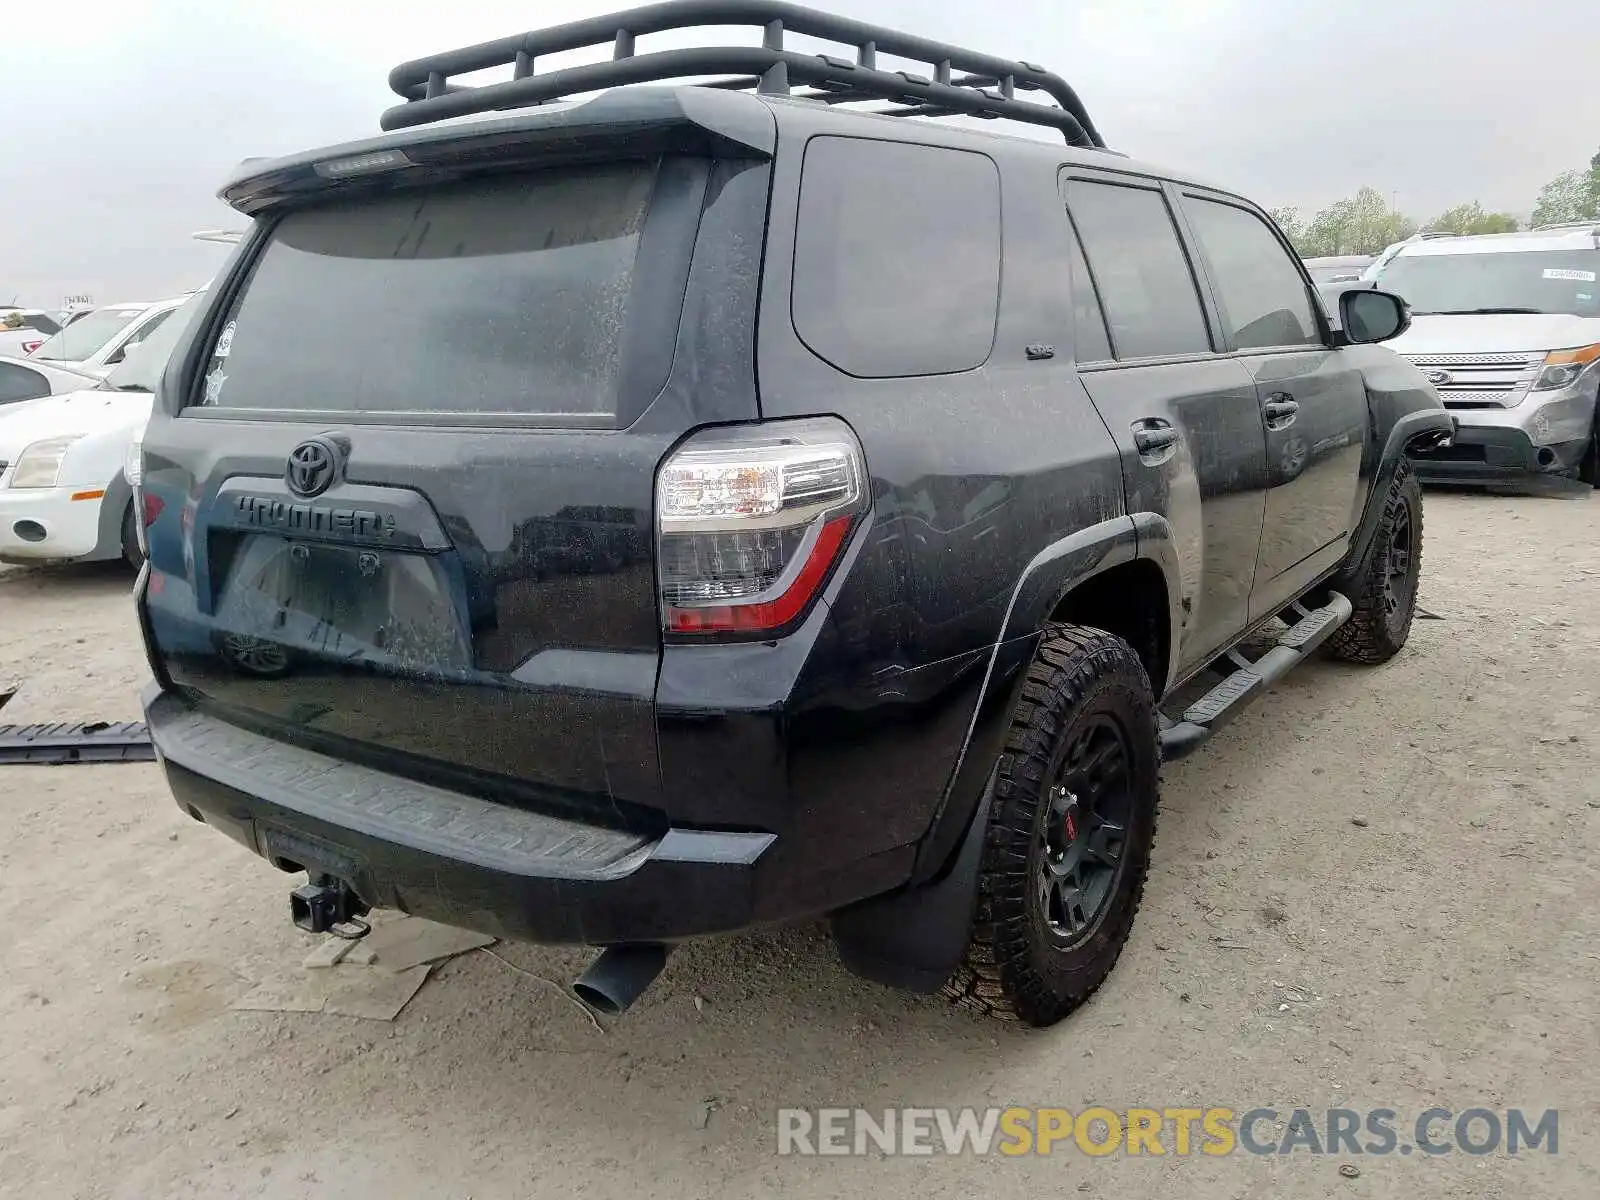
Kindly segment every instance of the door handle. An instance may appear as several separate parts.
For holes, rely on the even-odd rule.
[[[1160,418],[1150,418],[1136,423],[1132,427],[1135,446],[1141,455],[1150,455],[1157,454],[1177,445],[1181,436],[1178,430],[1167,421]]]
[[[1275,430],[1285,428],[1293,422],[1299,410],[1299,403],[1284,393],[1278,393],[1268,399],[1263,410],[1267,428]]]

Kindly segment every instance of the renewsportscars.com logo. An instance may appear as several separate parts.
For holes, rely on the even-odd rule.
[[[873,1111],[857,1108],[779,1109],[775,1126],[779,1155],[1042,1155],[1071,1151],[1098,1158],[1121,1153],[1132,1156],[1220,1157],[1242,1152],[1257,1155],[1409,1156],[1413,1155],[1559,1153],[1559,1110],[1549,1109],[1535,1115],[1513,1108],[1501,1112],[1477,1106],[1457,1113],[1444,1107],[1429,1108],[1406,1120],[1394,1109],[1295,1109],[1286,1113],[1264,1107],[1239,1112],[1230,1108],[1131,1108],[1122,1111],[1096,1105],[1077,1112],[1062,1108],[895,1108]]]

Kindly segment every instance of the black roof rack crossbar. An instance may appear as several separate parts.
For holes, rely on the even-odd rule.
[[[893,115],[1004,118],[1058,129],[1070,144],[1104,149],[1105,144],[1075,91],[1064,79],[1035,64],[1003,59],[778,0],[670,0],[614,14],[578,21],[416,59],[398,66],[389,74],[390,87],[406,101],[382,114],[381,128],[392,130],[478,113],[534,106],[617,86],[719,76],[707,86],[845,103],[887,100],[898,107],[875,110]],[[762,45],[688,48],[637,54],[637,38],[672,30],[749,25],[762,29]],[[535,73],[539,57],[606,45],[613,47],[611,61]],[[785,49],[787,33],[838,43],[854,49],[852,59]],[[510,79],[474,87],[453,83],[452,77],[498,67],[511,67]],[[928,65],[927,73],[878,69],[878,53]],[[1042,93],[1054,103],[1018,98],[1018,93]]]

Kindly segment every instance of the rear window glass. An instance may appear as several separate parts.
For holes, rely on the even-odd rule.
[[[198,403],[229,409],[607,415],[614,413],[635,258],[656,171],[654,164],[626,163],[510,175],[322,206],[289,214],[276,225],[243,290],[214,336]]]
[[[111,341],[144,310],[136,308],[128,309],[100,309],[60,330],[44,342],[32,357],[45,360],[64,361],[82,361],[92,357]]]
[[[984,155],[950,149],[837,137],[815,137],[807,146],[802,178],[793,281],[792,316],[796,332],[812,352],[847,374],[865,377],[897,377],[951,373],[976,368],[988,360],[994,340],[999,294],[1001,239],[999,178],[994,163]]]

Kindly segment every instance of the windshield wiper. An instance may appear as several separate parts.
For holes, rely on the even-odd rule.
[[[1412,315],[1546,315],[1542,310],[1534,308],[1514,307],[1482,307],[1470,309],[1417,311]]]
[[[120,392],[148,392],[153,389],[140,384],[123,384],[117,385],[112,389]]]

